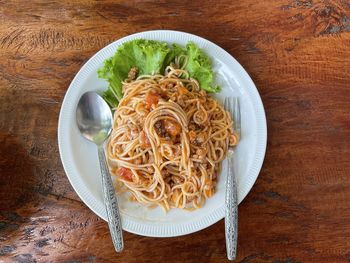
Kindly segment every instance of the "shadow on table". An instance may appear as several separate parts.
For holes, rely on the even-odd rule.
[[[37,196],[35,192],[35,187],[37,184],[37,178],[35,177],[34,170],[35,165],[29,155],[26,149],[18,142],[18,138],[13,135],[5,134],[1,133],[0,136],[1,140],[0,155],[1,156],[0,161],[0,237],[6,236],[13,231],[17,229],[24,220],[21,216],[16,213],[18,209],[22,208],[32,201],[34,201]]]

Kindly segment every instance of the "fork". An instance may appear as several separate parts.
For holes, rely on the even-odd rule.
[[[228,160],[228,172],[226,182],[225,212],[225,232],[226,244],[227,258],[230,260],[235,260],[236,258],[237,243],[238,231],[238,211],[237,188],[237,177],[235,173],[234,166],[234,147],[229,147],[227,158]],[[226,111],[228,111],[230,115],[234,122],[234,131],[241,139],[241,121],[240,108],[239,101],[237,97],[229,97],[225,99],[224,107]]]

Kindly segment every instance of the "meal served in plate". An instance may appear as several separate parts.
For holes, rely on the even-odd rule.
[[[210,96],[208,92],[219,92],[220,88],[214,84],[214,77],[210,59],[195,44],[190,42],[184,47],[174,44],[170,49],[165,42],[140,39],[124,43],[119,47],[114,57],[106,60],[104,66],[98,71],[99,77],[106,79],[109,83],[109,88],[103,95],[114,111],[114,124],[112,134],[106,148],[111,173],[115,176],[120,185],[132,193],[132,198],[140,203],[152,206],[159,205],[166,211],[172,208],[195,209],[203,206],[205,200],[214,194],[222,162],[226,155],[229,146],[237,145],[238,139],[232,128],[233,121],[220,103]]]

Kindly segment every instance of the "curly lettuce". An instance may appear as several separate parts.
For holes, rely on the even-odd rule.
[[[212,63],[209,57],[200,49],[193,42],[189,42],[186,46],[186,53],[184,54],[188,56],[188,61],[186,67],[185,65],[185,70],[187,70],[192,78],[196,79],[199,83],[201,88],[209,92],[216,93],[220,91],[220,87],[218,85],[214,85],[214,74],[212,68]]]
[[[133,67],[137,67],[140,75],[149,74],[164,73],[165,68],[174,61],[176,57],[183,55],[187,56],[188,60],[184,69],[188,71],[190,76],[199,82],[201,88],[209,92],[219,92],[220,88],[214,84],[214,75],[210,58],[192,42],[188,43],[185,48],[175,44],[170,48],[166,42],[141,39],[136,39],[122,44],[117,50],[114,56],[106,60],[103,67],[98,70],[98,77],[107,80],[109,84],[108,89],[102,94],[111,107],[116,107],[123,96],[122,89],[122,81],[127,78],[129,70]]]

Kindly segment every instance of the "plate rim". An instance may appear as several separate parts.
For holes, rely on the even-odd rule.
[[[106,215],[102,211],[98,211],[97,207],[93,205],[98,202],[94,196],[88,196],[88,191],[83,191],[73,178],[72,174],[74,170],[65,158],[63,142],[63,137],[64,132],[62,123],[67,116],[64,116],[68,101],[68,96],[74,86],[78,85],[79,77],[93,64],[97,57],[102,55],[112,46],[118,46],[126,41],[138,38],[153,37],[148,35],[159,36],[173,34],[182,37],[186,37],[192,39],[196,39],[210,45],[215,48],[217,52],[224,54],[226,59],[232,60],[236,67],[237,73],[240,77],[249,83],[249,90],[247,94],[253,103],[253,107],[257,121],[258,137],[264,139],[257,142],[255,158],[251,168],[247,174],[256,174],[250,177],[250,181],[243,191],[244,192],[239,202],[243,201],[252,188],[256,181],[261,170],[265,157],[267,141],[267,127],[265,110],[259,93],[254,83],[248,73],[238,61],[230,54],[225,50],[216,44],[202,37],[186,32],[170,30],[151,30],[149,31],[144,31],[129,35],[116,40],[102,48],[89,58],[79,70],[74,77],[66,91],[60,110],[58,124],[58,142],[60,158],[66,175],[72,187],[81,200],[86,205],[98,216],[106,221]],[[122,221],[123,230],[136,234],[144,236],[157,237],[172,237],[190,234],[201,230],[221,220],[224,216],[224,204],[212,212],[198,220],[192,220],[180,226],[176,225],[170,229],[166,229],[167,226],[161,226],[145,224],[141,228],[139,223],[130,218]]]

